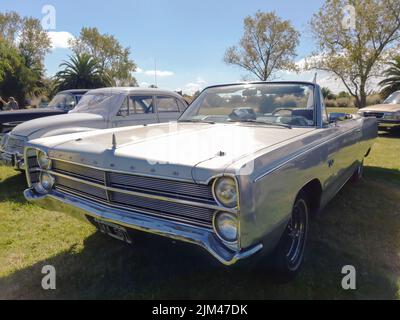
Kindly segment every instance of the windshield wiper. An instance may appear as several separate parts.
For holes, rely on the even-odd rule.
[[[245,119],[241,120],[227,120],[230,122],[248,123],[263,124],[268,125],[281,127],[285,128],[292,129],[292,126],[288,124],[284,124],[280,123],[272,122],[257,120],[248,119]]]
[[[188,120],[178,120],[178,123],[200,123],[215,124],[215,122],[214,121],[200,120],[190,119],[186,119]]]

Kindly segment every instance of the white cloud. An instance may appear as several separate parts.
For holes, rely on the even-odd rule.
[[[58,48],[65,49],[69,48],[68,41],[74,39],[74,37],[71,33],[64,31],[57,32],[53,31],[49,31],[48,34],[50,38],[53,50]]]
[[[144,74],[148,76],[154,76],[156,73],[157,77],[169,77],[174,75],[174,72],[170,71],[166,71],[158,70],[157,71],[153,70],[149,70],[144,72]]]
[[[148,87],[151,85],[147,82],[140,82],[139,85],[141,87]]]
[[[198,77],[195,82],[190,82],[186,84],[184,89],[183,90],[184,93],[191,95],[193,95],[195,92],[200,91],[204,88],[207,83],[205,80],[200,77]]]
[[[137,67],[135,71],[135,73],[140,73],[138,74],[143,73],[143,69],[142,69],[139,67]]]

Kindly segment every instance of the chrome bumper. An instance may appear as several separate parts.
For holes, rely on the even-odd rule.
[[[221,263],[228,266],[234,264],[240,260],[250,257],[262,249],[263,245],[259,244],[249,249],[234,252],[222,245],[214,233],[208,230],[161,219],[144,215],[139,213],[126,212],[116,209],[108,207],[86,200],[84,200],[55,191],[50,194],[45,196],[39,195],[32,189],[28,189],[24,191],[25,198],[29,201],[37,202],[42,207],[49,210],[59,211],[64,212],[76,217],[90,216],[94,218],[119,225],[128,228],[142,231],[167,237],[172,239],[195,244],[202,247],[206,250]]]
[[[1,150],[0,151],[0,164],[7,166],[12,167],[17,170],[25,170],[25,164],[23,155],[15,154],[16,153],[11,153]]]

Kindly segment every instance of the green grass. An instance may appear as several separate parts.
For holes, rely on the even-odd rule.
[[[400,133],[382,133],[366,163],[365,179],[357,185],[348,184],[321,214],[314,219],[311,225],[310,236],[303,270],[295,280],[287,284],[277,284],[264,272],[236,268],[230,269],[216,265],[212,259],[197,247],[174,242],[161,238],[137,237],[133,248],[96,232],[92,226],[59,213],[46,211],[26,202],[21,193],[25,186],[24,176],[4,167],[0,168],[0,299],[52,298],[126,298],[131,299],[152,298],[267,299],[400,299]],[[57,291],[43,291],[41,287],[41,268],[49,263],[57,268]],[[341,289],[341,270],[344,265],[354,265],[358,271],[356,291],[345,291]]]

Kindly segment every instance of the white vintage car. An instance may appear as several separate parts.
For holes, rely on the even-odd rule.
[[[187,103],[178,93],[157,89],[127,88],[107,88],[91,90],[83,96],[77,106],[67,114],[32,120],[19,125],[8,134],[4,136],[0,145],[0,163],[14,167],[15,169],[24,170],[23,149],[27,141],[39,138],[99,129],[165,122],[176,120],[187,107]]]
[[[263,82],[215,86],[205,89],[183,114],[177,123],[161,124],[104,130],[45,138],[30,142],[25,152],[29,188],[25,192],[25,198],[43,205],[46,209],[82,215],[104,232],[116,238],[129,242],[133,233],[138,230],[192,243],[202,247],[223,264],[230,265],[255,255],[273,253],[276,270],[290,278],[301,268],[307,237],[309,217],[323,209],[349,179],[361,179],[364,159],[369,153],[377,133],[377,120],[356,115],[328,114],[324,104],[320,86],[305,82],[285,82],[267,83]]]

